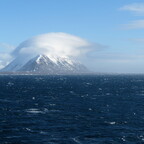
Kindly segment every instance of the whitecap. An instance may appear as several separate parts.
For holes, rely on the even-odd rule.
[[[11,82],[9,82],[8,81],[7,86],[13,86],[15,84]]]
[[[114,125],[117,123],[115,122],[109,122],[109,124]]]
[[[74,91],[68,91],[72,94],[74,94]]]
[[[92,111],[92,108],[89,108],[89,111]]]
[[[21,138],[23,136],[7,136],[6,138],[8,139],[17,138]],[[7,144],[7,143],[6,142],[6,144]]]
[[[117,123],[113,121],[114,122],[110,122],[106,121],[104,122],[107,123],[111,125],[115,125]]]
[[[78,144],[82,144],[78,139],[77,137],[71,139]]]
[[[26,112],[36,114],[44,114],[45,112],[35,108],[30,108],[32,109],[27,109]]]
[[[45,135],[47,134],[47,132],[41,131],[40,130],[40,134]]]
[[[33,131],[29,128],[24,128],[28,131]]]
[[[86,85],[93,85],[90,83],[86,83]]]
[[[51,106],[55,106],[57,104],[48,104]]]
[[[125,136],[121,138],[124,143],[126,141]]]

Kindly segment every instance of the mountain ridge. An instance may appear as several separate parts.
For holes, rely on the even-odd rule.
[[[50,56],[44,55],[45,54],[40,54],[32,58],[26,58],[22,61],[18,60],[21,58],[18,58],[14,60],[4,68],[0,71],[3,72],[21,73],[38,74],[72,74],[81,73],[85,73],[89,72],[87,68],[83,65],[82,64],[67,57]]]

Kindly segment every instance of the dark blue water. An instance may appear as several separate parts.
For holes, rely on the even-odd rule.
[[[144,142],[144,75],[113,75],[100,75],[98,76],[0,76],[0,144],[143,144]]]

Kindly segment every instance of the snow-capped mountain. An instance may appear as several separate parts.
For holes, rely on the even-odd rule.
[[[78,62],[71,59],[67,57],[50,56],[42,55],[37,55],[36,57],[30,58],[29,57],[25,58],[17,58],[14,60],[8,65],[3,69],[0,71],[5,72],[18,72],[26,73],[43,74],[71,74],[80,73],[84,73],[88,72],[87,68],[83,65]]]

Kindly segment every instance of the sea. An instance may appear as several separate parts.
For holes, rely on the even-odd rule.
[[[112,75],[99,74],[101,75],[54,76],[28,75],[1,75],[0,78],[0,144],[144,144],[144,75],[117,75],[119,74]]]

